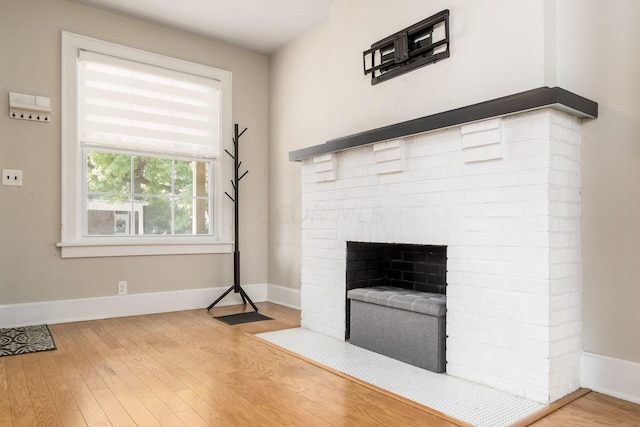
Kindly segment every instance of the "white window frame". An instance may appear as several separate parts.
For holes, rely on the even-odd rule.
[[[123,46],[67,32],[62,32],[62,89],[61,130],[62,159],[61,242],[56,245],[61,248],[61,258],[155,255],[219,253],[229,253],[233,251],[232,220],[232,204],[224,194],[222,184],[230,181],[232,170],[231,164],[218,153],[216,167],[212,169],[214,213],[213,235],[165,236],[133,236],[119,237],[85,236],[83,224],[84,213],[83,186],[83,157],[77,134],[77,71],[78,49],[84,49],[218,80],[222,83],[221,128],[220,152],[231,151],[232,131],[232,92],[232,72]]]

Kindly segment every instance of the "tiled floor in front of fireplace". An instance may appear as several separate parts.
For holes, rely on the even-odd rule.
[[[269,342],[329,367],[460,420],[478,426],[508,426],[542,409],[544,405],[488,387],[444,374],[437,374],[352,345],[343,341],[301,328],[289,329],[258,334],[256,336]]]

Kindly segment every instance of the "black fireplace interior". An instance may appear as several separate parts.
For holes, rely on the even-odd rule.
[[[389,286],[426,292],[446,294],[446,246],[352,242],[347,242],[346,286],[348,290],[357,288],[379,286]]]
[[[404,244],[373,243],[367,242],[347,242],[346,281],[346,290],[365,287],[384,286],[390,286],[419,291],[446,294],[446,274],[447,246]],[[346,313],[346,338],[349,339],[350,306],[347,298]]]

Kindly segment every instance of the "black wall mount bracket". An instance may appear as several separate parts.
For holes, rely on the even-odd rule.
[[[421,67],[437,62],[450,56],[449,17],[449,10],[444,10],[371,45],[371,48],[363,52],[364,75],[371,74],[371,85],[385,81]]]

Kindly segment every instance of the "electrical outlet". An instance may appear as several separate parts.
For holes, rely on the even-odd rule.
[[[127,293],[127,281],[118,281],[118,295],[126,295]]]
[[[2,169],[2,185],[9,186],[22,186],[22,171],[20,170]]]

